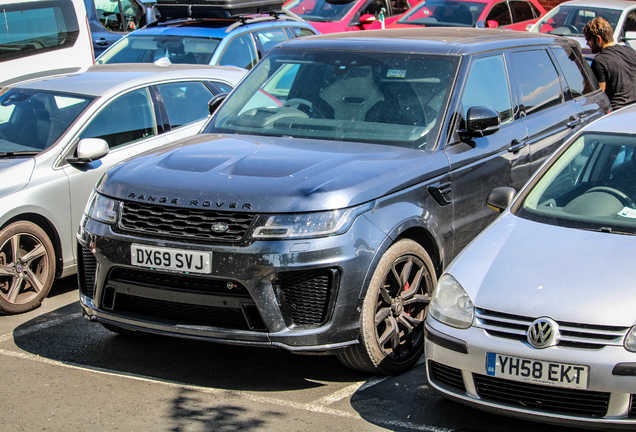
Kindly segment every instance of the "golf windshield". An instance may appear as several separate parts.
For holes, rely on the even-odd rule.
[[[567,227],[613,232],[636,234],[636,136],[606,133],[585,133],[578,137],[543,174],[540,179],[528,193],[518,211],[518,216],[540,222]]]

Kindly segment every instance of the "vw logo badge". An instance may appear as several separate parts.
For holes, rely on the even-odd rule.
[[[220,222],[216,222],[211,225],[211,230],[214,232],[219,233],[223,233],[227,231],[228,230],[228,226],[226,223]]]
[[[551,319],[547,318],[539,318],[532,323],[527,332],[527,339],[531,346],[540,349],[555,345],[558,341],[559,332],[557,323]]]

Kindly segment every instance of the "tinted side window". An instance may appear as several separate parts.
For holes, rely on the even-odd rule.
[[[474,106],[486,106],[495,109],[500,113],[502,124],[512,120],[512,103],[509,82],[503,57],[502,54],[488,57],[476,59],[471,66],[462,99],[462,115],[465,120],[468,109]]]
[[[121,0],[121,9],[119,1],[105,0],[95,0],[95,6],[98,19],[101,24],[108,30],[112,32],[129,32],[139,28],[143,14],[143,9],[136,2],[129,0]]]
[[[301,37],[306,36],[315,35],[316,33],[306,28],[296,27],[291,27],[287,29],[290,30],[294,37]]]
[[[512,19],[509,8],[507,2],[500,2],[493,6],[486,18],[486,20],[493,20],[498,22],[499,26],[503,26],[507,25],[512,24]]]
[[[568,46],[567,48],[559,47],[552,47],[558,62],[564,74],[569,87],[572,94],[575,98],[588,93],[595,89],[584,70],[575,52]]]
[[[219,60],[218,64],[225,66],[235,66],[250,70],[258,60],[255,45],[251,34],[247,33],[236,37],[228,43],[224,51]]]
[[[208,102],[213,96],[212,92],[201,82],[182,82],[159,85],[158,88],[167,111],[170,123],[173,129],[206,118],[208,114]]]
[[[636,31],[636,10],[634,10],[629,13],[625,20],[623,27],[624,32],[629,31]]]
[[[79,29],[73,4],[69,1],[57,0],[27,3],[3,4],[0,16],[0,62],[6,61],[73,46],[79,36]]]
[[[364,9],[360,11],[359,17],[366,14],[372,14],[378,19],[380,18],[380,14],[381,10],[387,11],[389,10],[385,1],[383,0],[374,0],[364,8]]]
[[[152,136],[157,135],[153,111],[147,89],[141,89],[122,96],[113,101],[94,117],[80,135],[80,138],[102,138],[108,142],[110,149],[119,146]]]
[[[518,88],[519,100],[522,111],[529,115],[547,108],[557,105],[562,102],[562,91],[557,72],[548,54],[544,49],[539,50],[525,51],[512,53],[513,59],[515,66],[515,74]]]
[[[514,22],[520,22],[534,19],[535,17],[530,3],[525,1],[513,1],[509,2],[512,13]]]

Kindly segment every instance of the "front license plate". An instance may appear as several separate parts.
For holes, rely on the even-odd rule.
[[[526,381],[540,384],[544,384],[577,389],[586,389],[588,381],[588,373],[589,367],[585,366],[535,360],[510,356],[489,352],[488,351],[486,359],[486,375],[520,381]]]
[[[192,273],[207,274],[211,273],[211,253],[198,251],[151,247],[143,245],[131,244],[131,264],[138,266],[153,269],[167,270],[188,273]]]

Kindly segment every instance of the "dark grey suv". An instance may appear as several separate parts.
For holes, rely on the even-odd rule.
[[[557,37],[496,30],[402,29],[310,37],[286,42],[271,51],[240,84],[209,121],[203,134],[111,169],[97,185],[78,233],[80,256],[80,298],[84,316],[120,333],[139,331],[247,345],[275,346],[302,353],[334,353],[346,366],[367,372],[398,373],[412,366],[423,352],[423,322],[431,292],[441,271],[496,215],[484,205],[488,193],[497,186],[520,187],[545,158],[579,127],[611,109],[574,42]]]

